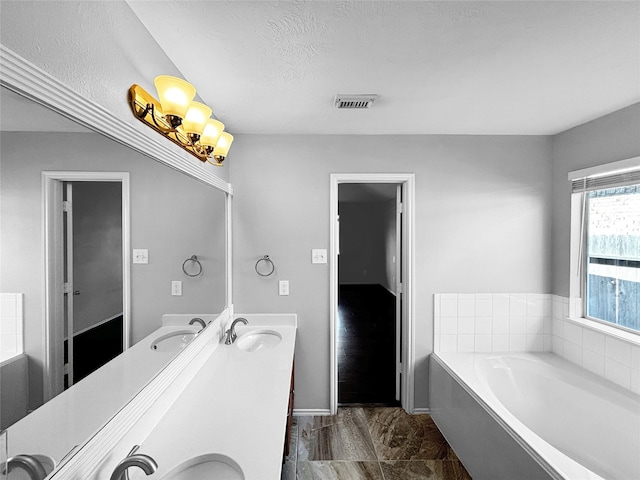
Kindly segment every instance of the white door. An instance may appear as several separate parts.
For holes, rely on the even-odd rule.
[[[73,338],[74,326],[73,315],[74,295],[76,294],[74,290],[73,273],[74,260],[73,249],[73,185],[70,183],[66,183],[64,189],[63,214],[65,228],[64,231],[64,256],[65,260],[64,275],[64,286],[63,291],[65,307],[64,310],[64,323],[66,343],[67,346],[64,365],[65,382],[65,389],[70,387],[74,384],[73,371]]]

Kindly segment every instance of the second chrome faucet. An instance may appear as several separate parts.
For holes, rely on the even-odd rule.
[[[238,322],[240,322],[247,326],[248,322],[245,318],[239,317],[241,318],[236,318],[232,323],[229,329],[226,331],[225,335],[225,343],[226,345],[230,345],[236,341],[237,335],[235,331],[235,327]]]

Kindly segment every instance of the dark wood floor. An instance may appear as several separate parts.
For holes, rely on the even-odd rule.
[[[395,406],[399,404],[395,399],[395,305],[396,297],[383,287],[378,285],[341,285],[339,292],[338,356],[338,401],[340,405],[376,405]]]

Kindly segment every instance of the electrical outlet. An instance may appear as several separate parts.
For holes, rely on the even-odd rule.
[[[281,296],[285,296],[289,295],[289,281],[285,280],[281,280],[280,282],[279,280],[279,295]]]
[[[148,264],[148,249],[133,249],[133,263],[136,264]]]
[[[326,264],[327,262],[327,250],[325,249],[312,249],[312,263],[315,264]]]
[[[172,281],[171,284],[171,295],[174,296],[182,296],[182,281]]]

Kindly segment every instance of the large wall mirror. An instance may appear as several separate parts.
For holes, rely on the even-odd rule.
[[[227,264],[226,193],[168,166],[153,160],[100,134],[91,131],[30,100],[2,87],[0,91],[1,112],[0,169],[0,269],[2,364],[1,381],[3,429],[29,418],[28,414],[48,400],[56,391],[47,391],[50,384],[47,351],[55,348],[66,353],[66,370],[61,389],[78,382],[122,351],[160,328],[163,314],[215,314],[224,311],[227,301]],[[45,271],[45,252],[43,172],[47,172],[62,202],[70,202],[72,216],[65,216],[59,241],[65,257],[63,283],[70,272],[75,280],[63,295],[73,296],[73,319],[59,339],[47,334]],[[194,276],[184,274],[183,263],[195,254],[202,267],[202,274]],[[73,438],[58,446],[58,451],[67,451],[85,442],[87,438]],[[145,250],[148,256],[146,263],[134,263],[133,250]],[[123,254],[123,227],[126,233],[131,256],[127,273],[126,250]],[[172,295],[173,281],[182,281],[182,295]],[[128,219],[122,217],[124,197],[127,203]],[[20,356],[23,367],[13,361]],[[65,344],[46,345],[46,341]]]

